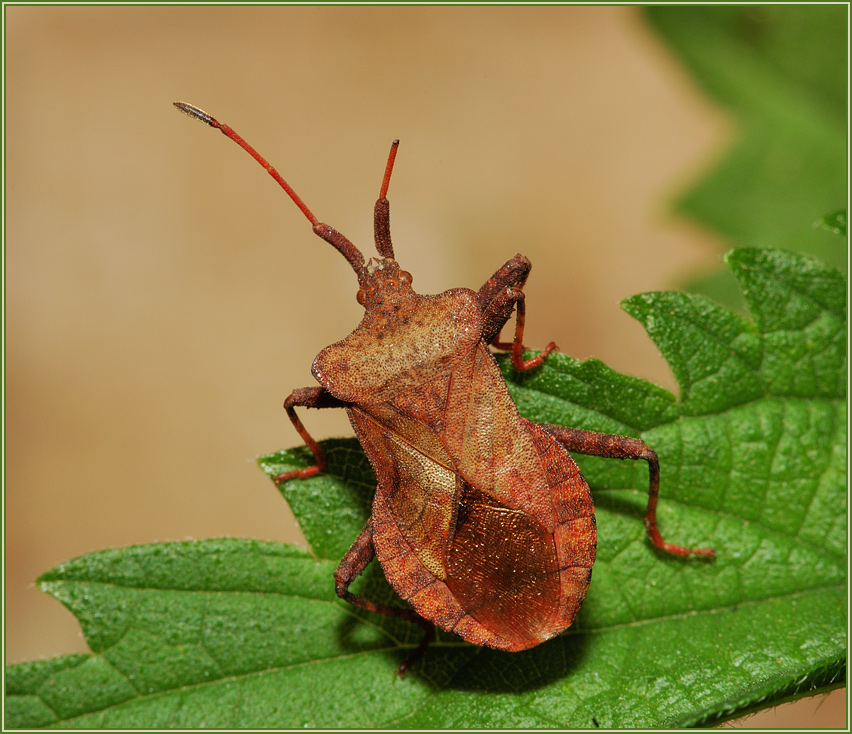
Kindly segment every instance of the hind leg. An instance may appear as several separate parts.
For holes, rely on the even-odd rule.
[[[415,650],[400,666],[397,672],[402,677],[416,660],[421,657],[434,637],[434,626],[411,610],[384,605],[351,593],[348,588],[374,558],[375,554],[371,521],[368,521],[361,533],[344,556],[334,574],[336,584],[335,589],[338,596],[348,602],[365,610],[403,619],[421,626],[424,631],[424,636],[420,644]]]

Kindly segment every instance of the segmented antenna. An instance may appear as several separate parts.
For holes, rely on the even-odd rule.
[[[383,257],[393,259],[394,255],[390,232],[389,213],[389,203],[387,199],[387,193],[399,143],[399,140],[394,140],[391,147],[378,199],[374,209],[374,236],[377,250]]]
[[[387,198],[387,193],[392,172],[400,141],[398,139],[393,141],[391,147],[379,195],[379,200],[383,200]]]
[[[174,102],[175,106],[187,115],[221,131],[224,135],[236,143],[248,153],[270,174],[302,212],[310,222],[315,233],[334,247],[344,256],[357,274],[364,265],[365,260],[363,255],[353,243],[335,229],[319,221],[293,189],[283,178],[274,167],[237,133],[229,126],[216,120],[213,116],[190,104],[183,102]],[[386,179],[390,176],[386,171]],[[383,190],[387,191],[384,183]]]

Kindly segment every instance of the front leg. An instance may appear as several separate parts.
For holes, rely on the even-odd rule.
[[[293,478],[303,478],[312,476],[325,470],[327,465],[326,453],[307,431],[295,411],[295,407],[316,408],[345,408],[347,404],[332,396],[323,387],[307,387],[294,390],[284,401],[284,408],[293,425],[308,447],[316,460],[316,465],[297,470],[280,473],[272,479],[279,485]]]
[[[644,520],[645,527],[650,540],[655,547],[672,554],[683,556],[695,555],[712,557],[716,554],[712,548],[689,548],[673,544],[664,540],[658,528],[656,513],[659,489],[660,473],[659,461],[656,453],[642,441],[636,438],[545,424],[539,424],[570,452],[609,458],[643,460],[649,463],[649,497]]]
[[[525,296],[522,289],[531,268],[531,263],[524,255],[517,254],[499,269],[479,290],[478,296],[483,318],[483,326],[482,337],[485,342],[499,349],[511,349],[511,359],[513,367],[519,371],[525,371],[541,364],[545,357],[557,348],[554,342],[549,343],[541,354],[526,361],[522,360],[523,342],[523,335],[525,323]],[[499,341],[500,332],[517,307],[516,324],[514,338],[511,344]]]
[[[522,291],[532,266],[528,258],[518,253],[494,273],[478,291],[478,297],[482,313],[492,310],[491,303],[497,295],[508,287],[512,287]],[[495,333],[491,335],[492,338],[497,335],[502,327],[511,315],[510,309],[497,328]],[[487,337],[486,342],[491,341]]]

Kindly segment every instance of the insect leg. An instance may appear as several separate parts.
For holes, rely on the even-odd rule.
[[[523,343],[523,335],[525,323],[525,294],[521,291],[516,291],[507,288],[506,295],[516,298],[516,323],[514,339],[511,345],[495,340],[492,345],[497,348],[504,349],[511,348],[511,361],[514,368],[519,371],[524,371],[540,365],[547,356],[558,347],[551,341],[540,354],[528,360],[524,361],[522,357]]]
[[[512,365],[518,371],[528,370],[541,364],[545,357],[557,347],[552,341],[541,354],[526,361],[522,359],[524,324],[525,326],[525,296],[522,289],[531,268],[531,263],[524,255],[517,254],[499,269],[479,290],[478,296],[483,316],[483,326],[482,337],[484,341],[499,349],[510,349]],[[500,332],[516,307],[517,313],[514,339],[512,343],[502,342],[498,339]]]
[[[539,424],[568,450],[581,454],[599,456],[609,458],[643,460],[649,463],[649,498],[644,520],[645,527],[651,543],[656,547],[668,553],[683,556],[696,555],[713,557],[716,553],[710,548],[688,548],[670,543],[664,540],[658,528],[656,510],[659,490],[660,470],[657,454],[642,441],[635,438],[544,424]]]
[[[479,290],[477,296],[483,313],[493,310],[490,304],[499,293],[510,287],[522,290],[532,266],[528,258],[519,253],[509,260],[491,276]],[[502,320],[491,338],[498,335],[499,331],[511,315],[511,308]],[[487,343],[491,339],[485,339]]]
[[[424,637],[414,653],[401,664],[397,672],[403,677],[414,661],[421,657],[434,637],[434,626],[411,610],[383,605],[352,593],[347,588],[362,573],[375,556],[371,521],[368,521],[361,533],[344,556],[334,574],[336,594],[342,599],[365,610],[403,619],[421,626],[424,630]]]
[[[327,463],[325,452],[307,431],[295,411],[295,407],[316,408],[340,408],[345,407],[345,403],[332,396],[321,387],[309,387],[294,390],[285,400],[283,406],[295,428],[316,459],[316,465],[297,470],[280,473],[274,477],[274,481],[279,485],[293,478],[303,478],[312,476],[325,470]]]

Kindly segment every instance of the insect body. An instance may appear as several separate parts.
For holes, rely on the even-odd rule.
[[[357,300],[366,309],[362,322],[348,337],[322,350],[311,369],[320,386],[297,389],[284,402],[289,418],[316,458],[316,465],[276,476],[277,483],[315,474],[327,467],[323,448],[307,433],[294,408],[345,408],[378,480],[370,519],[335,571],[337,595],[363,608],[416,622],[426,630],[422,645],[402,666],[401,672],[425,649],[433,634],[432,623],[476,644],[513,652],[530,648],[559,634],[571,624],[585,596],[595,558],[596,534],[593,503],[588,486],[568,451],[618,458],[643,459],[650,464],[650,491],[645,523],[652,544],[675,555],[713,555],[712,549],[692,549],[664,542],[655,521],[660,469],[656,454],[638,439],[530,422],[519,414],[488,346],[511,349],[511,362],[518,371],[535,367],[556,347],[551,343],[539,356],[525,362],[522,358],[525,305],[523,289],[531,264],[523,255],[515,255],[476,292],[459,287],[434,296],[414,293],[411,276],[394,259],[386,194],[398,144],[393,144],[374,213],[375,239],[380,258],[366,261],[360,251],[338,231],[318,221],[282,177],[233,130],[192,105],[175,103],[182,111],[218,129],[249,152],[277,180],[313,225],[313,231],[340,251],[355,270],[359,284]],[[348,587],[376,556],[390,584],[415,611],[380,604],[351,593]],[[500,330],[517,310],[513,344],[499,342]]]

